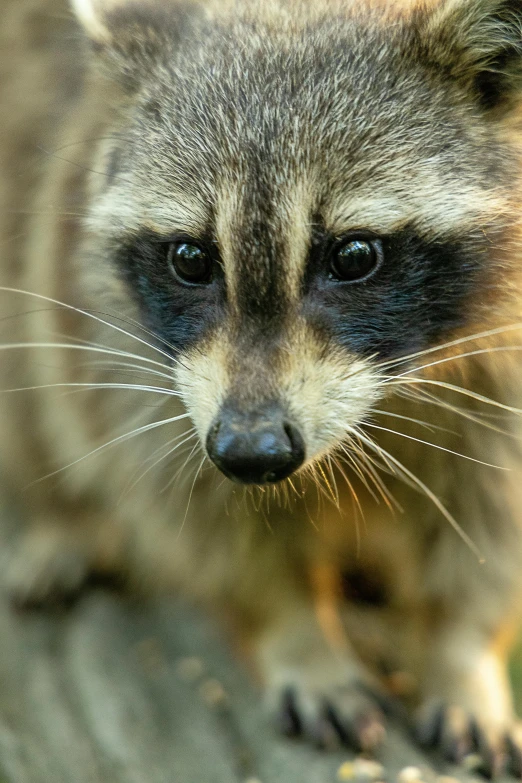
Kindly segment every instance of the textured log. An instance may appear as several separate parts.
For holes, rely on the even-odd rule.
[[[281,739],[275,734],[260,705],[257,693],[211,622],[181,604],[166,601],[152,605],[135,605],[128,599],[100,590],[88,594],[69,612],[20,614],[11,611],[5,601],[0,601],[0,783],[243,783],[256,780],[262,783],[335,783],[341,765],[352,758],[349,752],[325,754],[299,743]],[[402,768],[410,764],[422,768],[422,779],[430,783],[437,775],[454,773],[450,770],[435,767],[409,740],[405,731],[393,725],[380,757],[388,781],[394,781]]]

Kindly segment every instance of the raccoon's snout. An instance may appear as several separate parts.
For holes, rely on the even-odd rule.
[[[303,439],[297,427],[289,421],[278,407],[272,407],[250,413],[243,413],[227,408],[223,409],[221,413],[210,429],[206,444],[209,457],[226,476],[236,482],[247,484],[261,484],[278,482],[289,476],[304,463],[305,455],[305,448]]]

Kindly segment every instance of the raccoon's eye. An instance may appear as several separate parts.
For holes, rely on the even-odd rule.
[[[333,253],[330,264],[331,276],[340,281],[349,282],[361,282],[371,276],[381,265],[383,258],[382,243],[377,239],[367,239],[353,238],[336,246]]]
[[[167,261],[172,272],[181,282],[193,285],[204,285],[210,283],[212,279],[212,260],[208,255],[201,247],[185,242],[171,243],[168,250]]]

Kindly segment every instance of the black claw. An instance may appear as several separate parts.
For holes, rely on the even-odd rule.
[[[280,733],[292,738],[299,737],[309,740],[320,749],[331,750],[345,746],[356,752],[368,752],[374,749],[384,734],[384,716],[378,707],[369,703],[365,707],[361,705],[358,713],[355,708],[355,704],[345,712],[342,705],[336,706],[335,698],[314,704],[311,713],[303,715],[300,709],[299,692],[291,686],[281,692],[276,722]],[[342,693],[343,699],[348,696]]]
[[[337,750],[341,744],[341,740],[337,731],[332,724],[327,715],[323,716],[325,717],[320,718],[312,728],[310,732],[312,740],[318,749],[323,750]]]
[[[286,688],[282,695],[280,711],[276,718],[279,730],[284,735],[288,737],[293,737],[301,735],[303,728],[296,704],[296,700],[295,693],[293,688]]]
[[[469,773],[491,780],[506,774],[522,779],[522,724],[517,724],[503,737],[499,739],[495,734],[489,735],[475,718],[469,716],[465,723],[459,712],[454,715],[441,704],[427,713],[427,718],[417,720],[414,729],[417,742],[428,749],[438,749],[446,761],[459,765],[466,760],[473,764],[473,769],[469,768]],[[458,723],[454,724],[452,717],[457,717]],[[470,753],[474,754],[472,763]],[[516,735],[519,728],[520,734]]]
[[[471,742],[469,738],[463,737],[446,737],[441,743],[441,749],[444,759],[449,762],[455,764],[460,765],[463,761],[466,755],[468,755],[471,749]]]
[[[484,738],[483,733],[480,728],[475,718],[472,717],[470,720],[470,738],[473,752],[480,753],[481,749],[484,745]]]
[[[473,719],[470,725],[473,748],[480,756],[482,760],[480,767],[480,773],[489,779],[491,779],[501,774],[505,766],[506,761],[505,754],[494,749],[488,740],[486,735],[481,729],[476,720]]]
[[[359,687],[361,691],[369,697],[377,706],[381,711],[384,718],[389,717],[405,724],[407,723],[409,714],[407,707],[403,704],[394,696],[388,694],[376,688],[372,688],[365,683],[361,683]]]
[[[327,704],[325,713],[332,727],[333,727],[341,742],[344,746],[348,747],[356,752],[361,752],[362,750],[361,743],[354,726],[352,725],[351,721],[342,721],[339,716],[336,710],[331,704]]]
[[[383,726],[383,721],[378,711],[374,711],[373,713],[356,715],[351,719],[342,719],[336,710],[332,705],[327,705],[326,712],[329,722],[334,729],[342,744],[358,753],[372,751],[376,744],[372,742],[368,742],[367,737],[372,727]]]
[[[425,719],[417,723],[415,730],[416,738],[420,745],[426,748],[433,748],[440,744],[444,720],[444,708],[442,704],[434,709],[428,719]]]
[[[494,754],[490,752],[486,753],[482,753],[480,761],[475,768],[474,766],[473,773],[476,775],[480,775],[488,780],[492,780],[502,773],[504,766],[502,754]]]
[[[507,767],[510,774],[519,779],[522,779],[522,749],[518,743],[514,740],[512,736],[508,734],[506,737],[506,742],[508,757]]]
[[[453,725],[451,712],[447,711],[445,715],[443,729],[442,727],[441,747],[444,757],[449,761],[458,765],[462,764],[464,758],[472,752],[475,740],[474,733],[471,723],[470,717],[466,715],[463,710],[460,717],[464,720],[464,724],[455,726]]]

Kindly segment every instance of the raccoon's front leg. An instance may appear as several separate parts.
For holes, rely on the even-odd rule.
[[[15,604],[21,608],[44,605],[70,599],[78,592],[92,572],[114,572],[117,568],[121,546],[119,528],[96,513],[80,509],[54,509],[48,511],[42,510],[27,522],[14,526],[3,534],[1,585],[8,593]]]
[[[311,601],[296,598],[283,602],[284,607],[277,619],[267,628],[258,643],[258,659],[265,684],[268,706],[285,734],[302,736],[320,746],[330,748],[346,744],[357,750],[369,751],[377,747],[385,737],[384,716],[369,692],[375,684],[346,641],[337,647],[329,641],[320,626]]]
[[[426,604],[426,615],[429,619],[421,678],[421,704],[416,717],[418,738],[424,745],[438,747],[449,761],[460,762],[467,753],[477,751],[481,754],[486,771],[493,774],[500,769],[509,751],[511,765],[518,776],[522,775],[522,729],[515,716],[507,672],[507,659],[515,625],[519,592],[520,570],[517,565],[522,549],[516,535],[506,548],[506,524],[497,533],[497,541],[492,538],[488,543],[486,563],[482,564],[455,542],[451,546],[447,535],[443,535],[440,550],[436,549],[426,567],[426,581],[429,597]]]

